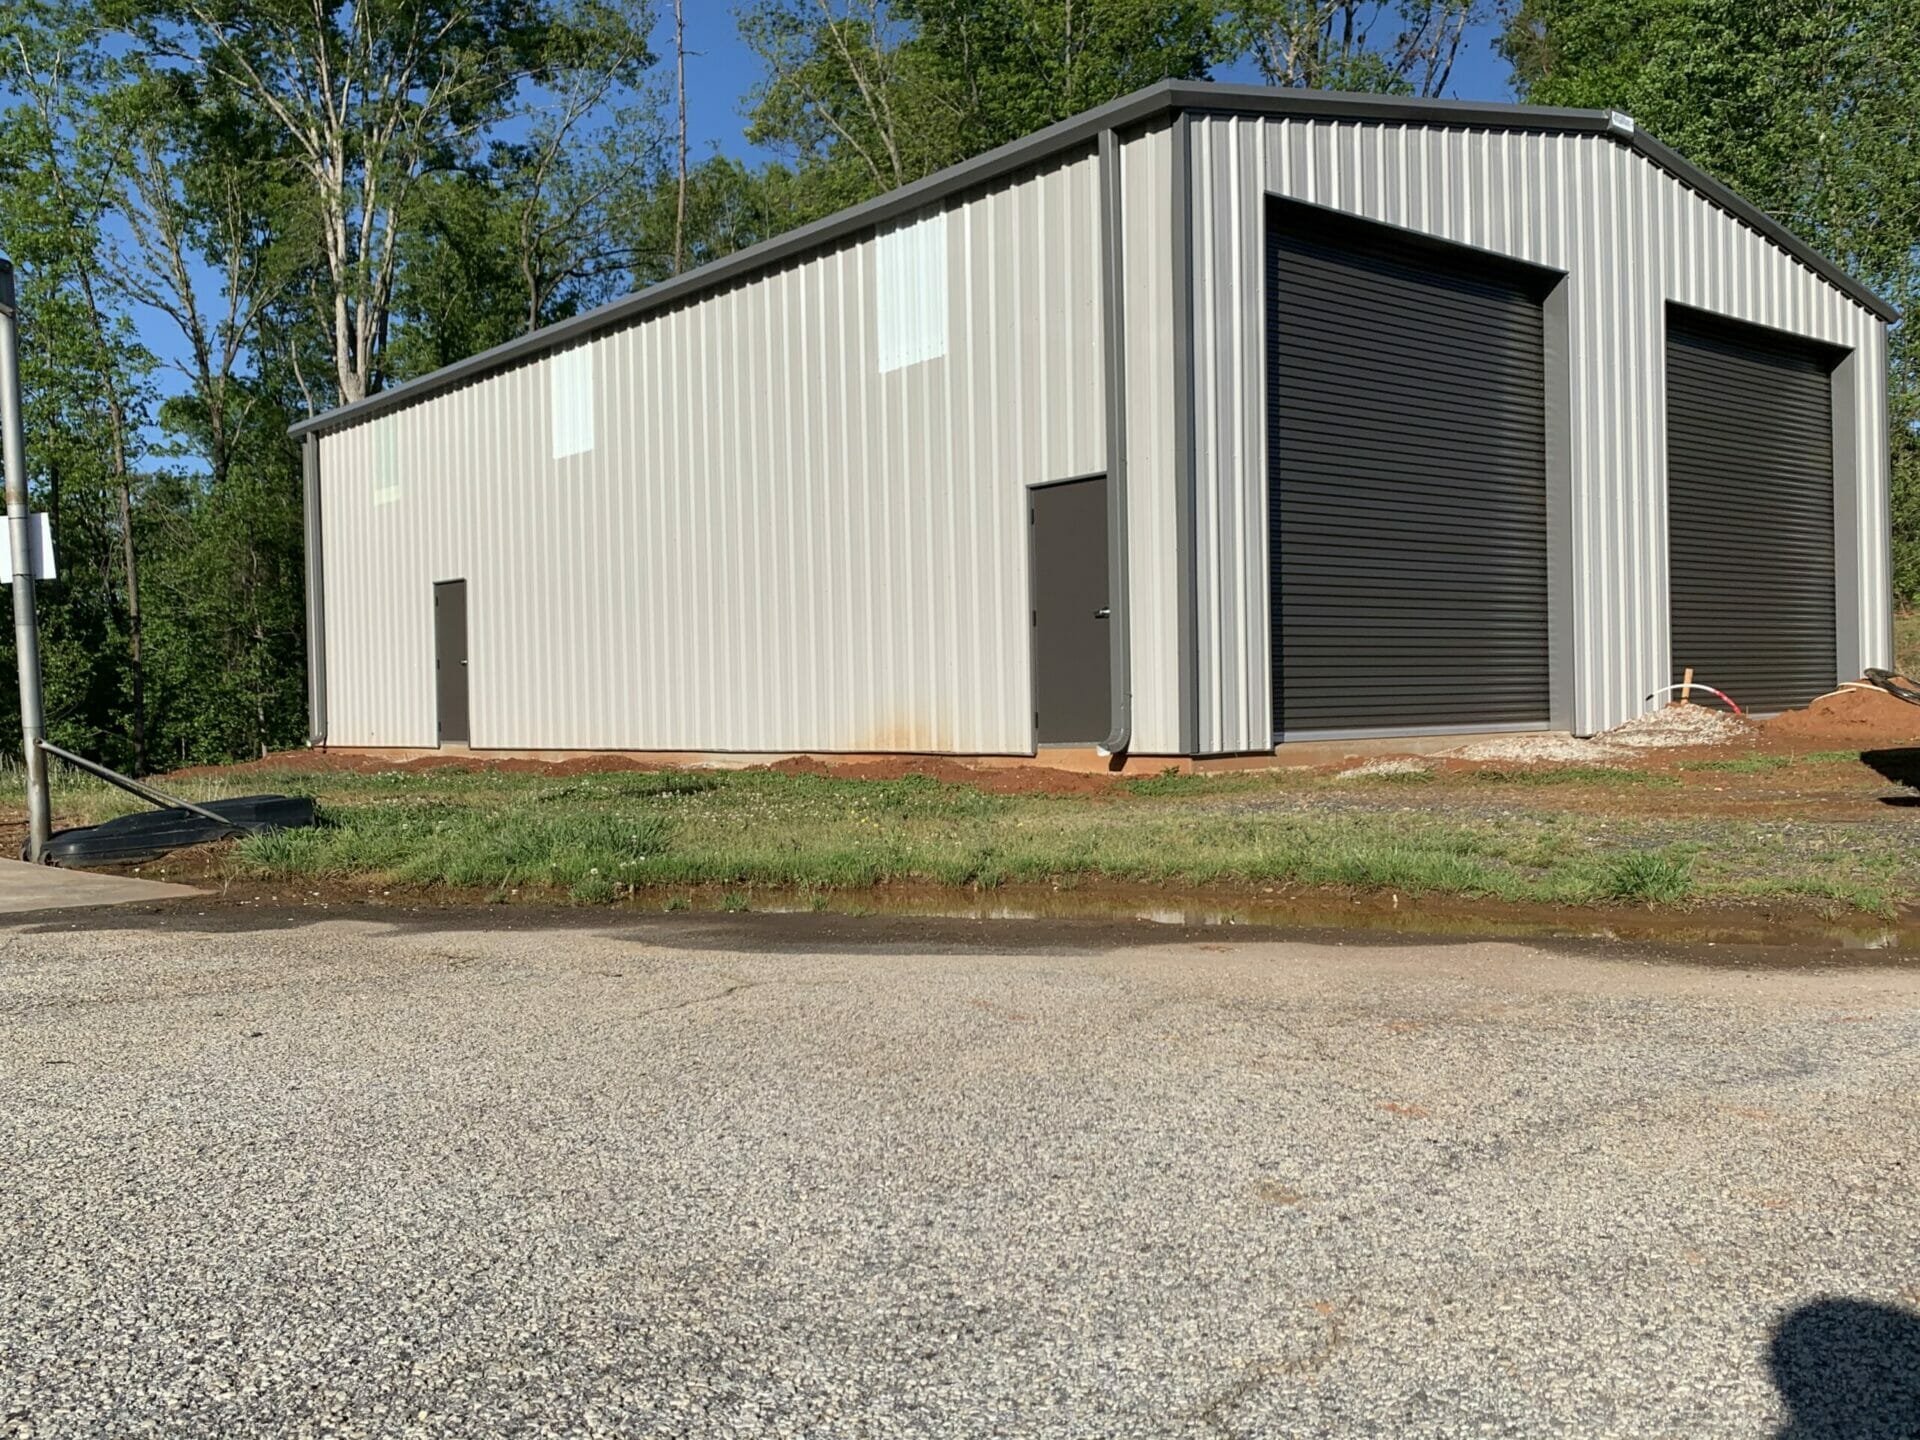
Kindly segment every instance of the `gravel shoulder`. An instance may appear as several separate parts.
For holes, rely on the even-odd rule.
[[[1920,1416],[1920,1187],[1920,971],[1717,969],[1509,945],[1235,943],[1186,935],[1143,947],[1123,928],[997,929],[917,948],[840,920],[841,942],[791,943],[736,916],[553,927],[442,916],[435,927],[344,920],[256,927],[57,919],[9,928],[0,996],[0,1434],[593,1435],[1770,1435],[1910,1436]]]

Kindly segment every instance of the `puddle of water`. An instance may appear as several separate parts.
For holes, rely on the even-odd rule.
[[[1334,932],[1404,938],[1621,941],[1689,947],[1782,947],[1825,952],[1887,952],[1890,959],[1907,953],[1920,959],[1920,919],[1836,918],[1804,913],[1713,910],[1666,912],[1625,909],[1503,905],[1434,897],[1378,896],[1342,897],[1266,895],[1187,899],[1145,887],[1089,886],[1067,889],[1033,886],[974,892],[928,887],[896,887],[843,894],[754,893],[747,898],[750,910],[772,913],[816,912],[990,921],[1101,920],[1188,928],[1243,927],[1309,933]],[[723,908],[710,897],[694,896],[694,909]]]

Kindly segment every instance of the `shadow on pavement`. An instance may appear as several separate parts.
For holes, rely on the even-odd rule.
[[[1776,1328],[1768,1354],[1773,1378],[1790,1415],[1775,1440],[1913,1440],[1920,1435],[1920,1311],[1855,1299],[1825,1298],[1796,1307]]]

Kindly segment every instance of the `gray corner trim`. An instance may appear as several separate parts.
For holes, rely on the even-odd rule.
[[[1552,730],[1576,733],[1580,682],[1575,614],[1577,549],[1574,540],[1572,374],[1568,286],[1563,276],[1542,301],[1544,352],[1547,508],[1549,723]]]
[[[1860,539],[1864,499],[1858,441],[1860,355],[1850,350],[1831,371],[1830,390],[1835,547],[1836,684],[1850,680],[1868,668],[1892,663],[1876,657],[1877,643],[1870,644],[1862,626],[1863,576],[1867,569]]]
[[[1190,118],[1183,112],[1175,118],[1172,139],[1172,181],[1174,344],[1174,432],[1178,611],[1179,753],[1190,756],[1199,753],[1197,555],[1195,522],[1197,451],[1195,412],[1195,332],[1192,143]]]
[[[1127,434],[1125,392],[1127,374],[1125,360],[1126,335],[1122,241],[1124,204],[1118,137],[1112,129],[1102,130],[1098,144],[1101,220],[1103,333],[1105,349],[1105,421],[1107,454],[1110,623],[1111,729],[1098,750],[1109,756],[1125,754],[1131,739],[1131,676]]]
[[[1168,80],[1105,104],[899,189],[570,319],[545,327],[429,374],[289,427],[294,437],[336,429],[412,404],[433,395],[739,281],[851,238],[953,196],[1098,142],[1101,133],[1199,112],[1604,135],[1636,151],[1770,239],[1870,311],[1891,322],[1899,313],[1768,215],[1639,129],[1622,130],[1617,112],[1342,93]]]
[[[306,646],[309,698],[309,744],[317,746],[327,743],[327,675],[326,670],[323,526],[319,458],[320,437],[309,433],[302,438],[303,516],[307,627]]]

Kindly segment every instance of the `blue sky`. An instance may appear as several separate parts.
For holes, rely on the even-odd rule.
[[[751,160],[767,154],[746,142],[745,100],[759,77],[758,62],[739,37],[733,5],[725,0],[687,0],[688,88],[691,139],[695,160],[716,152]],[[1447,93],[1463,99],[1503,100],[1512,98],[1505,64],[1492,49],[1497,27],[1483,24],[1470,31]],[[136,311],[143,337],[165,362],[184,358],[184,343],[171,325],[152,315]],[[671,0],[656,0],[662,12],[653,47],[662,60],[661,76],[670,83],[672,48]],[[1259,78],[1249,66],[1222,72],[1216,79],[1254,82]],[[161,387],[171,393],[182,387],[179,375],[162,375]],[[219,277],[206,271],[206,284],[217,285]]]
[[[758,78],[758,63],[739,37],[733,6],[718,0],[686,0],[690,131],[697,158],[714,151],[747,158],[756,152],[745,141],[744,99]],[[1492,49],[1498,26],[1490,23],[1473,27],[1464,45],[1447,93],[1456,99],[1511,100],[1507,65]],[[663,13],[654,46],[670,75],[672,50],[671,2],[660,0]],[[1258,80],[1250,68],[1244,73],[1223,73],[1216,78],[1249,81]]]

